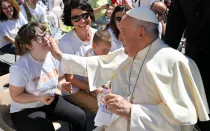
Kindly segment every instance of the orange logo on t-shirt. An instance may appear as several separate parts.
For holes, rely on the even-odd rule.
[[[36,81],[37,83],[40,79],[41,76],[42,83],[44,83],[49,80],[51,80],[57,77],[58,75],[58,70],[57,69],[53,69],[53,71],[42,74],[41,73],[40,77],[37,77],[33,78],[32,81],[36,83]]]

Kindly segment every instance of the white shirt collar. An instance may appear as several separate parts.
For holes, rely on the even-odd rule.
[[[138,59],[143,60],[146,55],[148,51],[150,46],[151,46],[151,44],[149,45],[138,52],[135,58],[136,59]]]
[[[147,46],[138,52],[135,58],[136,59],[143,60],[150,48],[150,46],[151,46],[155,47],[156,45],[156,43],[160,42],[160,40],[158,37],[157,39]]]

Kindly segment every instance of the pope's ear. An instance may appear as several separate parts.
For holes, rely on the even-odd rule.
[[[139,29],[139,38],[142,39],[146,37],[147,33],[144,27],[142,25]]]

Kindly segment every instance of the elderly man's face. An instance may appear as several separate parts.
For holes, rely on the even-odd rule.
[[[139,52],[136,50],[136,46],[138,39],[137,40],[138,36],[139,32],[138,33],[138,28],[136,28],[131,17],[126,15],[124,15],[120,23],[120,34],[122,37],[125,50],[125,52],[128,56],[133,57]]]
[[[162,2],[155,2],[151,8],[150,9],[154,12],[160,22],[162,20],[166,17],[166,12],[167,8],[165,4]]]

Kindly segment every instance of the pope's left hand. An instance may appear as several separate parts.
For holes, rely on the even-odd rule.
[[[130,113],[132,104],[126,100],[125,100],[122,96],[114,94],[109,93],[111,94],[107,94],[105,97],[105,105],[109,111],[118,115],[124,117],[129,120],[130,118]]]

